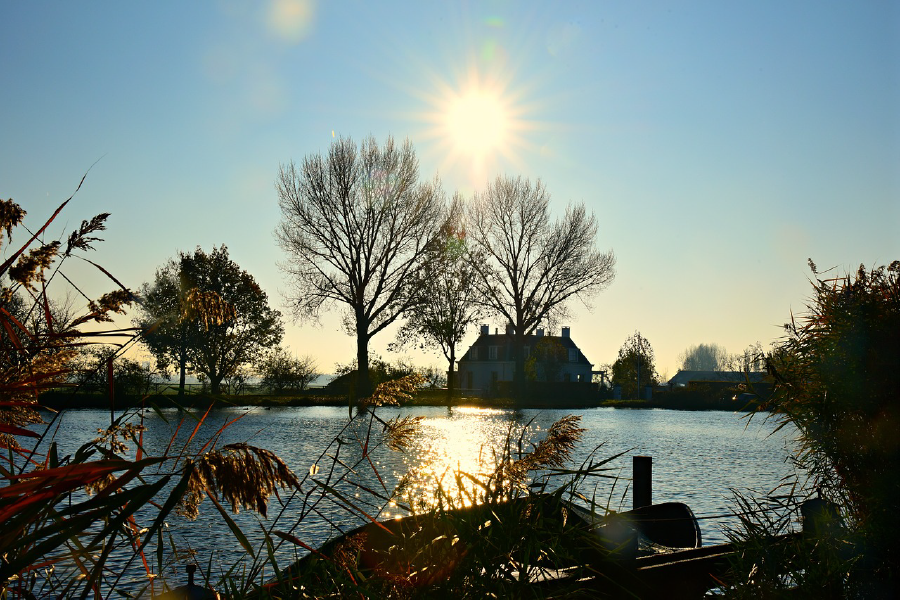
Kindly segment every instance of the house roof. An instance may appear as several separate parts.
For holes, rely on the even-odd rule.
[[[497,361],[513,361],[514,335],[510,334],[481,334],[470,347],[459,361],[460,363],[474,361],[471,357],[473,348],[485,348],[493,346],[498,348]],[[530,335],[525,337],[525,345],[533,349],[538,342],[545,339],[549,339],[559,342],[565,350],[574,349],[578,352],[575,364],[581,364],[592,365],[570,337],[545,335],[545,336]],[[488,360],[488,350],[479,351],[479,362]]]
[[[763,372],[725,371],[701,371],[679,370],[677,374],[668,381],[668,384],[673,386],[686,385],[692,382],[717,382],[740,383],[746,382],[749,378],[750,383],[759,383],[763,381],[768,374]]]

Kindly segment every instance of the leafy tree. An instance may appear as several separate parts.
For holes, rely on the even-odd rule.
[[[900,425],[900,260],[868,272],[862,265],[852,277],[823,278],[810,260],[815,279],[814,294],[805,314],[785,326],[786,335],[769,357],[768,369],[776,381],[771,400],[760,409],[774,411],[782,420],[793,423],[800,432],[801,463],[813,476],[821,495],[839,504],[851,527],[851,544],[842,544],[855,564],[841,583],[851,586],[845,597],[880,597],[893,594],[897,588],[900,560],[900,513],[896,504],[900,494],[900,446],[897,435]]]
[[[617,358],[612,368],[612,384],[621,386],[623,398],[640,398],[640,389],[647,385],[656,386],[658,382],[652,346],[648,340],[637,331],[628,338],[620,349]]]
[[[525,365],[528,380],[557,382],[563,364],[568,358],[567,350],[558,339],[547,336],[540,339],[532,349]]]
[[[695,371],[720,371],[730,369],[731,358],[725,348],[715,343],[710,344],[700,343],[702,344],[690,347],[684,351],[680,358],[681,362],[681,369]]]
[[[438,234],[444,202],[438,183],[419,184],[418,161],[409,141],[397,147],[390,137],[380,148],[373,138],[366,139],[358,146],[350,139],[341,138],[333,143],[327,156],[309,155],[298,166],[293,163],[281,167],[276,183],[282,217],[275,236],[289,258],[282,266],[289,278],[292,289],[287,295],[295,316],[302,319],[316,319],[324,307],[335,305],[345,307],[344,328],[357,339],[357,376],[356,397],[367,397],[370,392],[368,345],[372,337],[392,323],[416,302],[414,283],[425,261],[425,250]]]
[[[279,343],[284,333],[279,312],[269,307],[267,295],[257,284],[252,276],[230,259],[227,248],[223,245],[208,254],[198,247],[192,254],[181,253],[157,271],[154,281],[142,287],[141,315],[135,322],[145,330],[145,342],[162,370],[174,364],[180,372],[179,393],[183,394],[185,373],[189,371],[207,376],[212,393],[219,394],[221,382],[268,348]]]
[[[276,393],[282,393],[295,390],[305,390],[312,381],[319,375],[314,359],[308,356],[300,358],[295,357],[282,347],[278,347],[268,353],[258,367],[262,380],[262,386]]]
[[[449,216],[442,227],[439,236],[427,250],[424,265],[415,278],[415,301],[407,313],[407,321],[397,334],[397,342],[391,345],[396,348],[415,343],[422,348],[434,347],[441,351],[448,362],[448,368],[446,376],[448,401],[454,394],[454,371],[457,347],[464,337],[468,328],[480,318],[481,314],[478,305],[473,302],[476,275],[474,263],[467,255],[466,233],[462,221],[462,204],[457,197],[451,205]]]
[[[523,349],[525,340],[541,323],[552,323],[564,315],[569,300],[576,297],[586,304],[590,297],[608,286],[614,278],[615,259],[612,251],[600,252],[595,245],[598,227],[594,216],[587,213],[584,205],[570,205],[562,219],[551,223],[549,208],[550,195],[539,179],[535,184],[523,178],[498,177],[484,192],[476,194],[467,233],[471,246],[476,278],[477,299],[486,308],[513,326],[516,366],[515,377],[517,392],[522,393],[525,377]]]
[[[28,598],[127,595],[129,568],[149,552],[176,505],[195,518],[200,501],[208,496],[248,553],[258,556],[227,514],[223,504],[259,511],[265,518],[268,499],[276,486],[298,490],[301,483],[281,460],[267,450],[243,444],[216,445],[221,427],[210,441],[171,454],[177,433],[162,447],[162,456],[152,456],[152,445],[142,444],[143,418],[131,410],[112,417],[109,427],[101,431],[80,431],[78,437],[89,440],[73,451],[57,445],[61,413],[38,411],[38,394],[72,380],[78,349],[124,335],[122,327],[104,327],[134,301],[134,295],[103,267],[83,256],[104,228],[105,213],[83,223],[66,238],[44,242],[48,228],[72,198],[67,199],[42,225],[22,226],[25,211],[12,200],[0,201],[0,244],[5,258],[0,263],[0,331],[4,336],[0,341],[0,474],[0,597]],[[67,259],[75,257],[97,268],[117,286],[115,290],[87,300],[87,306],[60,322],[49,298],[63,279],[80,294],[80,288],[66,272]],[[142,561],[149,580],[161,574],[151,561]],[[253,582],[252,577],[235,594],[246,595]],[[199,432],[207,416],[200,415],[196,427]],[[2,246],[17,239],[16,246]]]
[[[243,365],[235,371],[224,378],[222,384],[222,388],[226,394],[231,394],[238,395],[243,393],[246,389],[250,378],[254,376],[253,372],[250,365]]]

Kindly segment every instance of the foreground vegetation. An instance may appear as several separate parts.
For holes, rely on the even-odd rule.
[[[777,490],[767,499],[738,498],[744,526],[731,533],[743,550],[735,564],[734,589],[735,597],[802,597],[853,598],[888,598],[897,595],[900,558],[900,478],[896,477],[900,466],[900,380],[897,376],[900,359],[900,261],[868,271],[861,266],[856,273],[841,277],[824,277],[810,260],[814,278],[814,292],[805,314],[785,325],[786,336],[769,357],[767,366],[776,381],[772,397],[760,407],[770,411],[782,425],[791,423],[800,431],[798,464],[810,474],[812,486],[825,502],[819,515],[803,515],[805,526],[815,532],[811,539],[786,546],[777,554],[772,554],[772,538],[788,529],[797,516],[796,487]]]

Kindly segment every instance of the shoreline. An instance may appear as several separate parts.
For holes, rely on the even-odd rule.
[[[398,404],[402,407],[471,407],[505,409],[543,409],[576,410],[592,408],[659,409],[697,411],[714,410],[736,412],[747,412],[757,409],[757,403],[721,398],[674,398],[663,392],[651,400],[624,400],[598,399],[594,401],[550,399],[532,399],[517,401],[510,398],[490,398],[458,396],[448,403],[445,396],[426,392],[412,399]],[[269,408],[292,407],[348,407],[347,397],[307,392],[300,394],[279,396],[269,395],[229,395],[189,394],[180,398],[175,395],[157,395],[116,397],[112,403],[115,411],[141,407],[205,409],[212,405],[223,407],[256,407]],[[37,403],[40,407],[55,410],[78,409],[111,409],[109,397],[102,394],[87,394],[61,390],[45,392]]]

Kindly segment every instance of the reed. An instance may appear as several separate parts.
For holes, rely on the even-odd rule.
[[[741,550],[730,586],[732,595],[750,597],[792,595],[827,597],[893,597],[898,586],[900,511],[896,510],[900,487],[897,471],[900,466],[900,446],[895,435],[900,423],[898,365],[900,361],[900,261],[869,270],[861,266],[855,273],[837,277],[822,274],[811,260],[813,294],[804,312],[785,326],[785,336],[767,359],[767,369],[776,382],[771,396],[757,408],[767,412],[783,426],[792,423],[799,432],[797,463],[811,478],[807,489],[829,504],[831,525],[814,527],[815,534],[790,544],[778,546],[779,556],[773,552],[770,540],[800,520],[794,507],[811,494],[791,486],[784,501],[775,504],[776,518],[742,518],[742,527],[730,534]],[[773,496],[757,502],[738,495],[739,509],[757,508],[758,503],[772,504]],[[783,570],[780,576],[771,569],[778,564]]]

